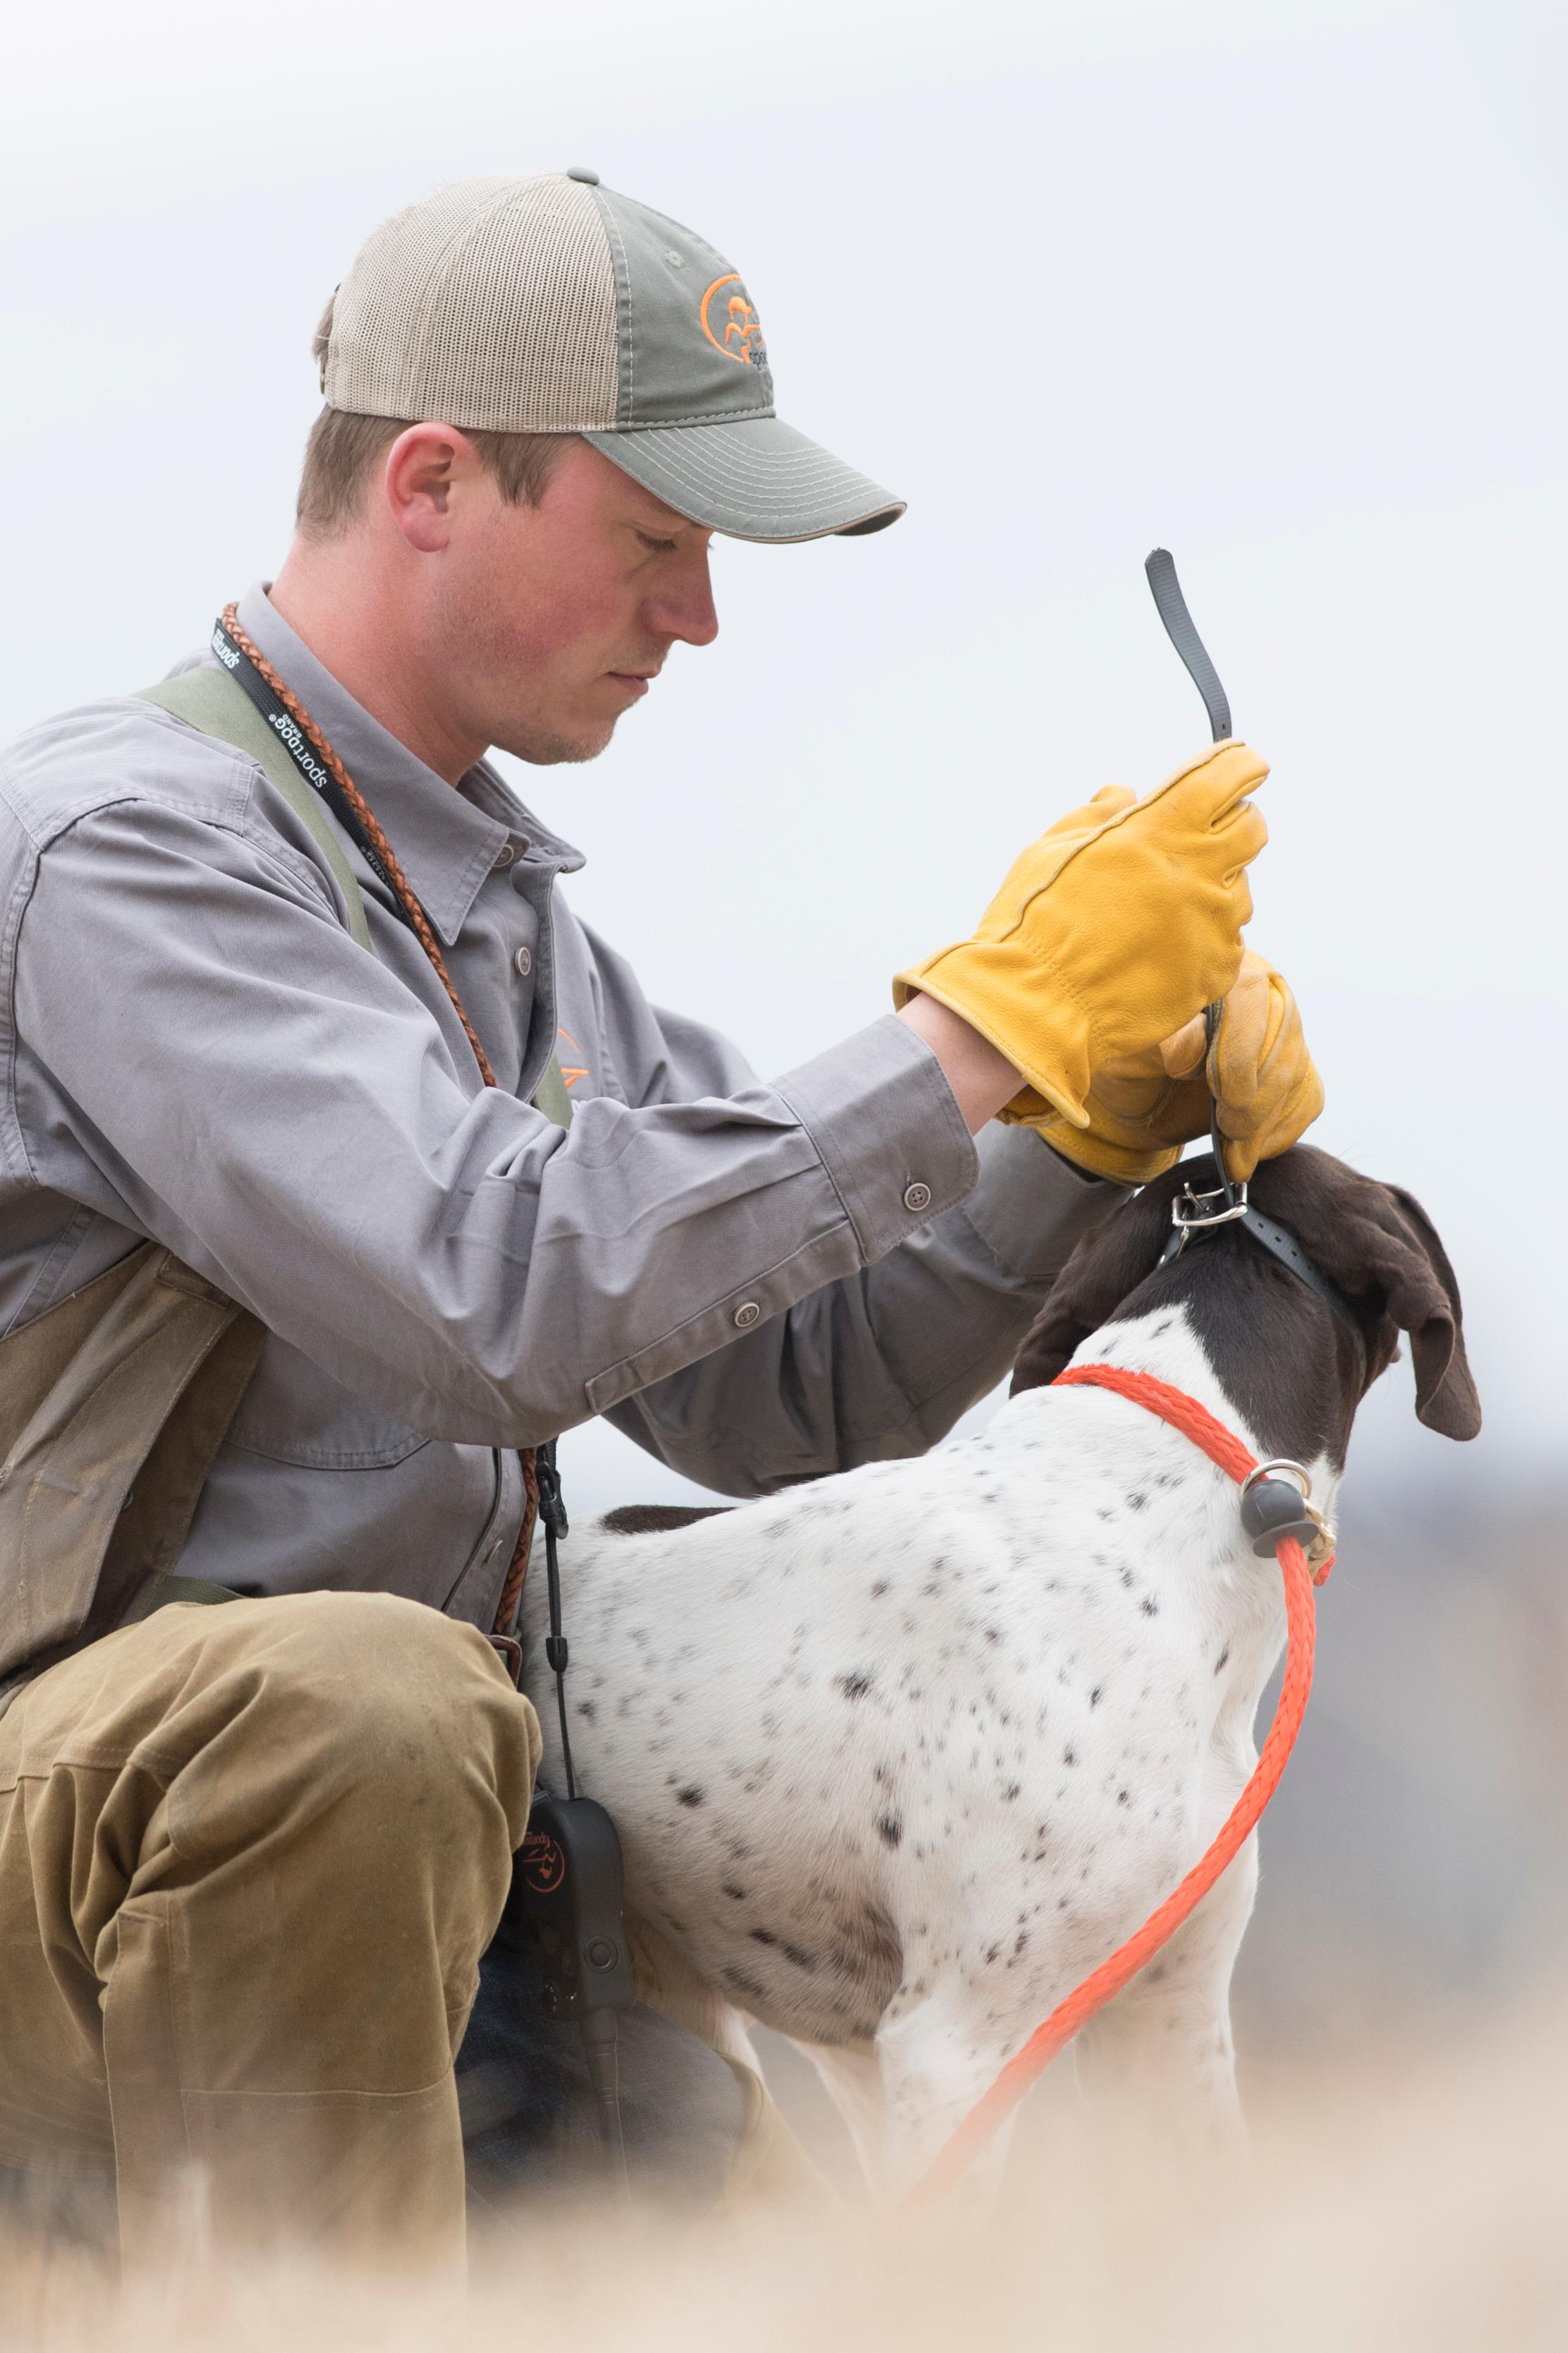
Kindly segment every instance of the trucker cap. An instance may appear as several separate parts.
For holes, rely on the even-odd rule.
[[[476,177],[441,188],[374,231],[334,296],[321,384],[330,408],[504,432],[578,433],[677,512],[702,525],[745,540],[785,542],[878,530],[898,519],[905,503],[778,418],[762,325],[742,279],[721,255],[684,227],[598,184],[596,174],[578,166],[563,173]]]

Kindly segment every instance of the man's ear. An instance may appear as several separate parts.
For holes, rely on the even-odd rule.
[[[1170,1203],[1182,1180],[1172,1172],[1116,1208],[1108,1219],[1080,1239],[1056,1282],[1016,1359],[1010,1394],[1016,1394],[1054,1381],[1085,1338],[1105,1322],[1153,1270],[1171,1229]]]
[[[479,462],[472,445],[458,428],[437,422],[412,425],[394,441],[384,461],[382,492],[399,531],[411,547],[420,554],[441,553],[450,538],[450,496],[455,479]]]

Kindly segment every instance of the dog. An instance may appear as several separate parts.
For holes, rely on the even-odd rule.
[[[1331,1516],[1357,1402],[1409,1337],[1420,1419],[1454,1440],[1479,1429],[1453,1268],[1419,1204],[1316,1150],[1300,1145],[1258,1169],[1252,1196],[1348,1301],[1359,1337],[1318,1292],[1230,1225],[1161,1263],[1179,1189],[1215,1182],[1212,1159],[1187,1162],[1125,1202],[1074,1250],[1018,1356],[1010,1398],[982,1434],[919,1460],[875,1463],[731,1510],[614,1513],[563,1547],[573,1662],[566,1689],[578,1783],[615,1816],[626,1852],[628,1911],[648,1926],[666,1968],[708,1995],[707,2031],[740,2055],[750,2020],[791,2036],[817,2063],[873,2183],[889,2198],[910,2187],[1038,2021],[1154,1910],[1206,1848],[1254,1767],[1254,1717],[1285,1635],[1280,1572],[1243,1534],[1237,1486],[1184,1436],[1115,1393],[1051,1383],[1076,1358],[1146,1371],[1196,1398],[1261,1459],[1289,1456],[1310,1471],[1314,1504]],[[1257,1888],[1255,1840],[1173,1940],[1079,2037],[1087,2082],[1166,2105],[1186,2130],[1222,2133],[1237,2113],[1227,1987]],[[539,1579],[526,1601],[530,1690],[546,1730],[545,1781],[562,1786]]]

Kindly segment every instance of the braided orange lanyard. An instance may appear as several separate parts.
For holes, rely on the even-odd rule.
[[[477,1032],[461,1002],[426,914],[412,889],[381,825],[328,739],[307,709],[239,624],[237,606],[231,602],[222,614],[223,628],[295,723],[331,776],[372,845],[403,911],[441,984],[470,1044],[484,1084],[495,1088],[497,1080]],[[524,1511],[516,1544],[502,1586],[493,1620],[492,1635],[510,1641],[507,1662],[515,1682],[519,1662],[510,1639],[521,1599],[538,1509],[538,1483],[533,1448],[520,1450],[524,1485]]]
[[[426,914],[412,889],[382,827],[320,726],[237,621],[237,607],[231,602],[223,611],[222,626],[300,730],[325,767],[371,842],[405,915],[447,995],[470,1044],[486,1087],[498,1084],[479,1038],[461,1002]]]

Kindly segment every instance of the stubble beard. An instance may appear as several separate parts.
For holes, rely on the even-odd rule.
[[[522,724],[497,740],[500,748],[528,765],[546,766],[588,763],[599,756],[608,746],[615,732],[615,720],[590,733],[571,736],[546,727]]]

